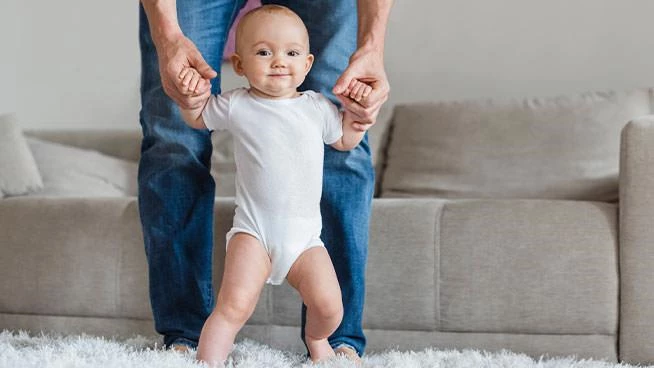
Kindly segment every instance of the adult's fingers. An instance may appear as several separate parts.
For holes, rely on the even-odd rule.
[[[342,103],[344,109],[345,109],[356,116],[356,120],[363,123],[373,123],[375,122],[381,108],[386,99],[379,101],[374,105],[366,107],[363,106],[349,97],[340,95],[336,95],[337,99]]]
[[[353,127],[357,130],[361,132],[369,130],[372,126],[374,124],[370,123],[365,123],[355,122],[354,124],[353,122]]]
[[[200,93],[189,95],[184,95],[175,89],[168,94],[177,104],[186,109],[191,109],[201,107],[204,102],[209,91],[205,91],[204,93]]]
[[[347,116],[347,120],[351,121],[351,125],[353,129],[360,132],[364,132],[367,131],[371,126],[372,128],[373,123],[369,122],[365,123],[358,120],[357,116],[346,110],[345,113],[346,118]]]
[[[339,78],[336,82],[332,90],[333,93],[338,96],[342,94],[348,89],[350,84],[354,78],[354,74],[351,72],[351,68],[349,66]]]
[[[198,99],[193,97],[210,92],[211,87],[210,78],[216,77],[217,73],[208,65],[193,42],[185,37],[182,36],[177,39],[166,44],[158,50],[158,56],[159,60],[161,81],[164,92],[173,100],[178,104],[187,108],[192,108],[198,105]],[[188,86],[188,79],[186,87],[183,82],[186,75],[179,79],[183,69],[193,68],[199,71],[203,78],[198,84],[196,91],[189,91]]]
[[[372,88],[368,96],[363,103],[364,107],[375,106],[379,104],[383,104],[387,99],[390,91],[390,87],[387,81],[383,80],[375,81],[370,84]]]
[[[199,51],[195,50],[197,51],[191,53],[189,57],[189,61],[190,65],[196,69],[202,76],[204,78],[209,80],[217,77],[218,73],[208,64],[202,56]]]
[[[201,95],[211,90],[211,84],[210,80],[201,78],[197,83],[197,85],[194,90],[191,91],[191,94],[197,95]]]
[[[188,108],[197,108],[202,107],[203,103],[205,102],[207,97],[205,92],[205,94],[199,95],[190,96],[186,97],[186,101]]]
[[[365,120],[369,118],[369,113],[365,110],[367,109],[349,97],[341,95],[336,95],[337,98],[341,103],[344,109],[351,113],[355,116],[357,121],[361,121]]]
[[[195,96],[210,92],[211,86],[211,81],[204,79],[199,79],[193,89],[190,89],[190,84],[194,83],[193,79],[187,75],[182,80],[178,79],[173,82],[167,82],[165,79],[163,83],[164,90],[168,96],[170,96],[175,102],[180,103],[186,97],[195,95]],[[189,83],[183,83],[189,77]]]

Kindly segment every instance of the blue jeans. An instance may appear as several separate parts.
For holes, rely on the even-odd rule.
[[[163,335],[165,345],[180,343],[195,346],[205,320],[211,312],[214,303],[212,284],[213,216],[215,184],[210,174],[211,141],[209,132],[189,128],[181,119],[176,105],[165,93],[161,85],[157,56],[149,31],[147,18],[141,6],[140,15],[140,42],[142,62],[141,92],[142,104],[140,119],[143,135],[139,173],[139,206],[149,270],[150,296],[156,331]],[[329,340],[333,347],[346,343],[363,353],[366,341],[362,328],[369,217],[374,184],[374,175],[367,138],[351,152],[340,152],[325,146],[323,194],[321,202],[323,221],[322,238],[331,256],[341,286],[345,311],[343,321]],[[325,1],[263,1],[282,4],[294,10],[305,22],[310,34],[310,45],[316,61],[300,90],[311,89],[323,93],[337,103],[330,91],[343,70],[347,67],[349,57],[356,47],[356,0]],[[229,28],[244,0],[177,0],[178,20],[185,35],[193,41],[209,64],[216,70],[220,70],[222,52]],[[220,76],[213,81],[212,93],[220,93]],[[305,323],[305,307],[302,307],[302,337]]]

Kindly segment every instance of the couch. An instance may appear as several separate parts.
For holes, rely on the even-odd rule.
[[[377,191],[371,218],[365,318],[369,350],[439,348],[507,349],[532,355],[565,356],[643,363],[654,363],[654,186],[654,125],[652,89],[640,89],[623,92],[593,92],[554,97],[505,100],[444,101],[397,105],[388,119],[382,119],[370,133],[377,170]],[[25,195],[10,194],[0,201],[0,329],[125,336],[154,334],[148,295],[146,263],[134,187],[140,140],[139,131],[33,131],[15,135],[26,139],[42,177]],[[300,304],[298,295],[287,285],[265,288],[255,312],[238,338],[250,337],[279,348],[303,351],[299,338]],[[216,135],[213,166],[219,184],[215,207],[215,283],[220,282],[226,235],[234,209],[232,196],[233,162],[228,136]],[[44,148],[49,144],[73,151],[67,158]],[[70,167],[78,168],[61,180],[53,177]]]

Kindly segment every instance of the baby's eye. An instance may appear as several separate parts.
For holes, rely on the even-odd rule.
[[[299,52],[295,50],[292,50],[287,53],[288,56],[299,56],[300,54]]]
[[[271,54],[272,53],[268,50],[261,50],[257,51],[256,55],[263,56],[270,56]]]

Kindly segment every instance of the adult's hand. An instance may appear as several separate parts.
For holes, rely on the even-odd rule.
[[[158,45],[157,50],[162,85],[166,94],[170,97],[178,104],[187,109],[197,108],[203,104],[206,98],[203,97],[211,87],[210,80],[217,76],[217,72],[208,65],[195,45],[192,41],[180,33],[178,36],[169,39]],[[194,91],[190,91],[183,84],[179,77],[183,69],[189,67],[193,67],[201,74],[202,78]]]
[[[354,126],[361,130],[368,130],[375,122],[382,105],[388,98],[390,87],[384,68],[383,59],[383,53],[372,49],[360,48],[351,56],[349,65],[337,81],[332,91],[342,104],[344,109],[355,116],[355,120],[359,123]],[[355,85],[356,80],[363,82],[371,86],[372,90],[367,97],[358,100],[350,93],[355,92],[350,87]]]

